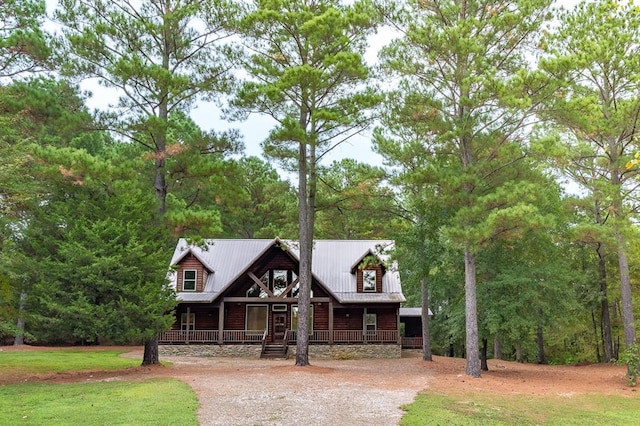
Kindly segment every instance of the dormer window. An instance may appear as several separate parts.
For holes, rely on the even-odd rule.
[[[196,291],[197,270],[193,269],[184,269],[183,272],[183,280],[182,291]]]
[[[376,270],[371,270],[365,269],[367,270],[363,270],[363,291],[366,292],[376,292]]]

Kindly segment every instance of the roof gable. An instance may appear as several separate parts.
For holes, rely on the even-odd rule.
[[[192,247],[188,247],[183,251],[181,253],[176,259],[172,261],[171,265],[177,265],[183,261],[189,254],[193,255],[203,266],[206,269],[210,272],[214,272],[214,270],[207,262],[204,258],[199,251],[193,250],[192,251]]]

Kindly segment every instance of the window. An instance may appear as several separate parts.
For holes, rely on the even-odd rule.
[[[293,288],[290,294],[291,294],[291,297],[296,298],[298,297],[300,284],[299,285],[299,281]],[[310,298],[313,298],[313,290],[310,289]]]
[[[268,294],[257,284],[254,284],[246,293],[246,297],[268,298]]]
[[[246,330],[256,332],[263,333],[267,327],[268,321],[268,305],[246,305]]]
[[[183,313],[181,315],[181,331],[195,330],[195,313],[189,313],[191,314]]]
[[[298,325],[298,321],[299,309],[297,305],[293,305],[291,309],[291,327],[292,331],[297,331]],[[308,331],[311,335],[313,331],[313,305],[310,305],[308,325]]]
[[[376,292],[376,270],[363,270],[363,291],[366,292]]]
[[[377,314],[373,313],[367,313],[365,317],[365,327],[367,332],[370,333],[375,333],[377,329]]]
[[[272,291],[276,297],[280,296],[284,291],[287,287],[289,283],[287,277],[287,272],[289,271],[283,270],[273,270]]]
[[[297,275],[294,271],[281,269],[274,269],[266,272],[260,279],[265,288],[269,289],[273,295],[273,297],[297,297],[298,285],[285,294],[284,293],[291,284],[293,282],[297,279]],[[246,292],[246,297],[265,298],[270,297],[267,291],[264,290],[261,286],[255,283]]]
[[[183,281],[182,290],[185,291],[194,291],[196,290],[196,286],[197,270],[187,269],[183,271]]]

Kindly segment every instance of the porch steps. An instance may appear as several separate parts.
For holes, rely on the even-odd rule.
[[[283,344],[266,344],[262,350],[260,358],[286,358],[287,349],[287,345]]]

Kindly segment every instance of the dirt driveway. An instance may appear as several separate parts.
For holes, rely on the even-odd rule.
[[[549,395],[567,397],[579,394],[612,394],[637,397],[636,389],[626,386],[624,367],[610,364],[597,364],[574,366],[544,366],[495,360],[489,360],[490,371],[484,372],[482,379],[474,379],[465,375],[465,359],[434,357],[434,362],[423,362],[419,351],[405,351],[401,359],[367,360],[311,360],[312,365],[308,367],[294,367],[294,360],[269,360],[226,358],[200,358],[166,357],[174,366],[163,371],[190,384],[198,395],[201,406],[198,415],[202,425],[350,425],[397,425],[403,412],[399,407],[414,400],[418,392],[425,390],[439,394],[460,395],[476,392],[506,394]]]
[[[637,388],[627,387],[625,379],[625,367],[608,364],[597,364],[574,366],[544,366],[495,360],[489,360],[490,371],[484,372],[481,379],[472,379],[464,374],[465,359],[434,357],[434,362],[423,362],[418,351],[406,351],[401,359],[381,360],[311,360],[312,367],[294,367],[294,360],[270,360],[231,358],[164,357],[173,366],[141,367],[112,372],[78,372],[22,376],[11,376],[0,373],[0,384],[30,381],[65,382],[111,380],[142,380],[159,376],[177,378],[189,384],[197,394],[200,404],[198,414],[200,425],[308,425],[396,425],[403,413],[399,407],[412,401],[418,392],[425,390],[454,397],[476,392],[489,393],[497,396],[510,394],[543,395],[570,397],[581,394],[617,395],[638,398]],[[112,348],[130,351],[125,356],[142,359],[142,348]],[[54,349],[23,346],[6,350],[33,350]],[[85,350],[107,349],[104,347],[89,347]]]
[[[373,425],[385,426],[397,424],[403,412],[399,407],[412,401],[417,392],[428,387],[431,373],[423,367],[420,358],[387,360],[313,361],[313,365],[308,367],[295,367],[292,360],[177,358],[168,357],[180,378],[190,384],[198,395],[201,404],[198,414],[201,425]]]

